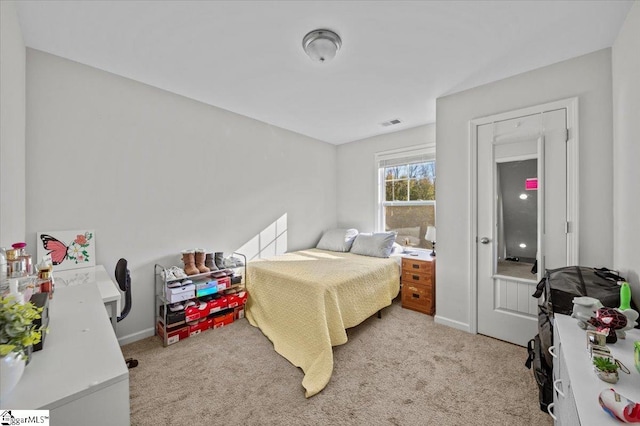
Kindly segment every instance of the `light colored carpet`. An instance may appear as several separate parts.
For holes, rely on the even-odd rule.
[[[130,370],[131,420],[133,425],[505,425],[552,425],[551,417],[539,410],[537,387],[530,371],[523,367],[527,352],[524,348],[479,335],[473,335],[434,323],[432,317],[401,308],[398,300],[384,310],[382,320],[372,317],[348,332],[349,343],[334,348],[334,374],[328,386],[316,396],[306,400],[301,383],[303,373],[274,351],[271,342],[256,328],[243,319],[221,329],[210,330],[165,348],[156,335],[122,347],[124,356],[138,358],[139,366]]]
[[[504,261],[498,261],[497,274],[501,275],[510,276],[518,278],[522,278],[532,280],[537,280],[536,274],[532,274],[531,270],[533,266],[533,263],[522,262]]]

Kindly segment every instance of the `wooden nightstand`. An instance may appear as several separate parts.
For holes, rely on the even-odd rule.
[[[401,295],[402,307],[424,313],[430,315],[434,315],[435,311],[435,258],[429,255],[430,251],[420,251],[415,255],[403,255],[401,280],[402,284],[402,293]]]

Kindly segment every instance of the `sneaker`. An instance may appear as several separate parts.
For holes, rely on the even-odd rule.
[[[177,288],[185,286],[189,284],[192,284],[192,281],[187,279],[188,280],[180,280],[176,279],[176,280],[172,282],[167,284],[167,287],[170,288]]]
[[[245,265],[242,259],[236,257],[230,256],[232,257],[228,257],[223,260],[223,263],[226,268],[237,268]]]
[[[169,305],[169,307],[170,311],[175,312],[185,309],[185,307],[182,303],[178,303],[180,302]]]
[[[176,278],[171,269],[166,269],[161,272],[161,274],[162,278],[166,281],[175,280]]]
[[[603,409],[614,418],[626,423],[640,423],[640,404],[630,400],[619,394],[613,389],[606,389],[599,394],[599,402]]]
[[[175,266],[171,268],[171,272],[172,272],[176,279],[182,279],[187,278],[187,275],[184,271],[184,270],[178,267]]]

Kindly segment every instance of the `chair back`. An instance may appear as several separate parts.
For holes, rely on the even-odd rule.
[[[125,292],[125,305],[120,315],[117,319],[118,322],[122,321],[129,313],[131,309],[132,302],[131,293],[131,281],[130,272],[127,266],[127,259],[121,258],[117,263],[115,270],[115,277],[121,291]]]

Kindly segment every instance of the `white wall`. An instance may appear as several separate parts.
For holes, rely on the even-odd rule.
[[[640,304],[640,257],[638,246],[640,239],[640,168],[639,164],[640,154],[640,2],[636,1],[629,12],[612,50],[613,88],[613,133],[614,137],[613,150],[613,242],[614,264],[630,282],[635,302]]]
[[[472,119],[571,97],[579,97],[579,191],[580,195],[579,218],[579,264],[594,266],[613,266],[612,211],[612,121],[611,50],[605,49],[496,82],[438,99],[436,131],[437,144],[436,161],[438,166],[437,179],[438,217],[437,320],[467,330],[470,323],[470,308],[471,278],[469,269],[471,244],[475,243],[470,236],[470,204],[470,164],[469,123]]]
[[[338,187],[337,194],[338,216],[338,225],[342,227],[354,227],[363,232],[373,232],[375,227],[377,195],[377,171],[375,163],[375,153],[402,148],[435,143],[435,125],[431,124],[369,138],[345,144],[339,145],[337,150],[338,162]]]
[[[24,241],[25,237],[25,98],[25,47],[18,19],[15,1],[0,1],[0,247],[10,247],[13,242]]]
[[[119,324],[118,335],[123,336],[151,329],[154,323],[153,269],[155,263],[179,265],[178,254],[181,249],[199,247],[228,252],[242,246],[286,214],[289,250],[305,248],[317,243],[323,229],[336,226],[336,147],[331,145],[127,79],[36,50],[27,49],[27,233],[29,246],[35,245],[36,232],[71,229],[95,229],[97,263],[103,264],[111,274],[119,257],[128,258],[132,273],[133,309],[128,318]],[[282,218],[277,232],[282,232]]]

